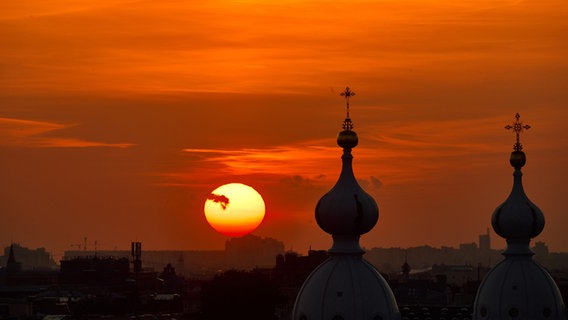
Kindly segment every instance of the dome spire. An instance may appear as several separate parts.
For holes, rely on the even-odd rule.
[[[505,129],[513,129],[516,134],[516,142],[510,157],[510,163],[515,169],[513,174],[514,178],[513,187],[509,196],[504,203],[497,207],[492,216],[492,225],[496,233],[507,240],[508,246],[505,255],[531,255],[533,254],[529,247],[530,239],[535,237],[540,234],[544,227],[544,216],[541,210],[529,200],[524,191],[522,183],[522,175],[521,168],[526,164],[526,155],[522,150],[522,146],[520,142],[520,133],[531,127],[529,125],[525,125],[519,120],[520,116],[517,112],[515,116],[516,119],[512,126],[510,125],[505,126]]]
[[[511,153],[510,160],[510,164],[515,168],[520,170],[526,163],[526,156],[522,150],[524,148],[520,142],[520,134],[524,131],[529,129],[532,127],[529,125],[523,125],[523,122],[519,121],[520,117],[519,113],[516,113],[515,120],[512,125],[507,124],[504,128],[508,130],[512,129],[516,136],[516,142],[513,146],[513,150],[515,150]]]
[[[351,91],[348,85],[340,95],[344,97],[346,102],[346,117],[344,121],[342,126],[343,130],[339,134],[337,140],[338,145],[344,149],[344,151],[350,154],[350,150],[355,147],[358,143],[358,137],[355,131],[352,130],[354,127],[350,117],[350,98],[355,95],[355,92]]]
[[[523,185],[521,168],[526,164],[526,156],[519,138],[521,132],[530,128],[530,125],[525,125],[519,120],[520,116],[517,112],[513,125],[508,125],[504,128],[508,130],[513,129],[516,135],[517,140],[513,147],[509,161],[515,169],[513,183],[513,188],[507,200],[495,209],[491,218],[491,223],[496,233],[507,240],[507,250],[503,253],[506,255],[527,255],[532,256],[533,254],[529,247],[530,240],[540,234],[544,226],[544,216],[539,208],[533,203],[529,199],[525,193]]]
[[[345,97],[347,109],[347,117],[344,122],[343,129],[339,134],[337,140],[338,145],[343,148],[342,163],[342,169],[339,177],[334,187],[320,199],[316,207],[315,215],[318,225],[326,232],[333,236],[334,243],[329,253],[354,254],[359,255],[364,253],[359,244],[359,236],[373,229],[378,219],[378,208],[375,200],[360,187],[353,173],[352,162],[353,157],[351,151],[358,143],[358,137],[355,131],[351,131],[353,127],[349,114],[349,98],[356,94],[347,87],[340,95]]]
[[[531,239],[539,235],[544,227],[544,216],[541,210],[529,200],[523,189],[521,168],[525,165],[526,159],[520,140],[520,133],[530,128],[519,120],[520,116],[517,112],[513,125],[506,125],[505,129],[513,129],[516,135],[516,141],[511,154],[510,163],[515,169],[513,174],[514,178],[512,190],[506,201],[496,208],[491,218],[492,227],[498,235],[506,239],[507,247],[503,254],[505,258],[489,271],[480,285],[475,298],[473,320],[480,320],[512,318],[538,320],[552,319],[559,320],[566,320],[565,307],[559,290],[552,278],[545,269],[532,259],[533,253],[529,246]]]
[[[332,236],[333,246],[328,250],[329,258],[317,267],[305,281],[298,294],[294,307],[292,319],[297,320],[330,319],[379,319],[400,320],[400,314],[392,291],[377,269],[363,258],[364,251],[359,244],[360,236],[370,231],[376,224],[379,212],[375,200],[360,187],[353,173],[351,151],[359,142],[349,115],[349,99],[356,94],[347,87],[340,95],[345,97],[347,112],[343,127],[337,138],[338,145],[343,148],[341,172],[336,183],[318,202],[315,209],[315,218],[320,228]]]

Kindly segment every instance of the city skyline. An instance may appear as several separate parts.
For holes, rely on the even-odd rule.
[[[31,1],[0,5],[0,32],[5,42],[0,50],[0,176],[2,177],[0,242],[50,248],[59,254],[88,238],[92,247],[95,239],[100,249],[126,248],[131,241],[142,241],[148,249],[220,249],[228,238],[208,226],[202,208],[210,192],[225,183],[245,183],[260,192],[266,204],[266,218],[252,234],[279,239],[292,249],[303,252],[310,246],[328,250],[332,240],[315,223],[314,210],[317,200],[333,186],[339,175],[341,150],[334,141],[345,116],[345,104],[340,94],[348,84],[357,94],[351,101],[351,115],[360,144],[353,151],[355,177],[379,204],[379,224],[360,240],[364,247],[454,246],[469,242],[490,227],[491,214],[511,191],[513,176],[508,160],[516,136],[504,129],[519,112],[522,120],[533,127],[520,138],[527,156],[524,179],[525,193],[546,215],[546,228],[535,240],[546,242],[552,251],[567,252],[568,203],[564,202],[564,186],[568,173],[564,160],[568,152],[568,133],[563,120],[568,116],[568,42],[565,38],[568,8],[562,1],[449,1],[349,2],[289,1],[270,3],[251,1],[177,2]],[[504,247],[504,242],[492,232],[493,247]]]

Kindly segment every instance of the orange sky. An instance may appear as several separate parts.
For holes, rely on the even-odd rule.
[[[85,237],[102,249],[127,248],[131,240],[143,241],[145,249],[220,249],[226,239],[207,225],[202,210],[207,194],[223,183],[239,182],[251,185],[265,197],[267,217],[255,234],[283,240],[287,247],[304,253],[308,247],[327,249],[331,238],[317,227],[313,214],[316,201],[333,186],[339,173],[341,151],[334,141],[345,115],[344,103],[339,94],[347,84],[358,94],[352,99],[351,115],[361,142],[354,150],[354,171],[362,186],[375,197],[380,209],[379,225],[361,239],[364,246],[454,245],[473,241],[490,226],[491,213],[508,195],[512,182],[512,169],[507,162],[515,136],[503,129],[518,111],[531,128],[522,138],[528,160],[523,181],[528,197],[544,211],[547,226],[537,239],[546,242],[552,251],[567,251],[568,205],[566,194],[568,147],[568,19],[568,6],[564,0],[496,1],[492,0],[450,1],[407,0],[389,1],[150,1],[20,0],[0,3],[0,215],[0,245],[15,241],[30,247],[44,246],[58,256]],[[504,246],[493,233],[494,247]]]

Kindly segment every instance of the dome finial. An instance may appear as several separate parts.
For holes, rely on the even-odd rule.
[[[291,318],[295,320],[330,319],[380,319],[401,320],[395,298],[388,284],[377,270],[361,256],[366,252],[359,244],[360,237],[373,229],[378,220],[379,212],[377,204],[373,198],[362,189],[354,175],[352,164],[353,157],[351,152],[358,142],[357,134],[351,130],[353,126],[349,117],[349,99],[355,94],[347,87],[340,95],[346,98],[347,116],[337,139],[338,145],[343,148],[341,172],[337,181],[330,191],[321,197],[315,208],[315,218],[319,227],[332,236],[333,244],[328,251],[329,257],[312,272],[299,290]]]
[[[350,97],[354,96],[356,92],[351,91],[349,87],[347,86],[345,90],[340,94],[341,96],[345,97],[346,103],[346,117],[343,124],[343,129],[346,130],[352,130],[353,128],[353,124],[350,118],[349,107],[349,101]]]
[[[522,131],[530,128],[529,124],[524,126],[519,120],[520,116],[517,112],[513,125],[507,125],[505,129],[513,129],[516,134],[516,143],[512,152],[510,162],[515,169],[513,175],[513,187],[507,199],[495,209],[491,218],[492,227],[498,235],[506,239],[507,247],[503,254],[505,258],[490,270],[485,276],[478,289],[474,304],[473,320],[479,320],[511,318],[522,319],[549,319],[566,320],[565,306],[560,291],[552,278],[545,269],[532,259],[533,253],[530,248],[530,241],[542,232],[545,224],[545,219],[541,210],[529,200],[523,189],[521,169],[526,159],[519,140],[519,136]]]
[[[346,150],[350,150],[355,147],[358,143],[358,137],[355,131],[353,131],[353,124],[350,118],[349,109],[350,105],[349,104],[350,97],[354,96],[355,92],[351,91],[349,87],[347,86],[344,91],[339,95],[345,97],[346,105],[346,117],[344,121],[342,126],[343,130],[339,134],[337,140],[338,145]]]
[[[513,123],[513,125],[506,125],[504,128],[508,130],[513,129],[516,135],[516,142],[513,147],[515,152],[516,151],[522,151],[522,145],[520,142],[520,133],[531,128],[531,126],[529,125],[523,125],[522,121],[519,121],[520,115],[519,113],[516,113],[515,117],[516,119]]]
[[[513,146],[514,151],[511,154],[510,159],[510,163],[514,168],[519,169],[525,165],[526,161],[526,156],[522,150],[524,148],[520,142],[520,133],[531,128],[531,125],[525,125],[519,120],[520,116],[517,112],[515,116],[516,119],[512,125],[506,125],[504,128],[508,130],[513,130],[516,135],[516,142]]]
[[[356,132],[352,130],[351,120],[349,116],[349,98],[356,94],[347,87],[341,95],[345,97],[347,105],[347,114],[342,131],[338,134],[337,141],[338,145],[343,148],[342,163],[342,169],[338,180],[333,188],[321,198],[316,207],[316,221],[322,229],[333,236],[334,244],[329,253],[340,252],[349,252],[360,255],[365,252],[359,246],[359,236],[370,231],[375,225],[378,219],[378,208],[373,198],[360,187],[353,173],[352,162],[353,157],[351,151],[358,143],[358,137]]]
[[[539,208],[529,200],[524,191],[522,183],[522,175],[521,168],[526,164],[526,155],[522,150],[522,146],[519,140],[519,135],[523,131],[531,127],[528,125],[524,125],[519,120],[520,116],[517,112],[515,116],[516,120],[512,125],[505,126],[506,129],[512,129],[516,134],[516,143],[510,157],[510,163],[515,169],[513,174],[514,178],[512,191],[504,203],[497,207],[492,216],[492,225],[496,233],[507,240],[508,246],[504,254],[519,254],[532,255],[529,246],[530,239],[535,237],[543,231],[544,223],[544,216]]]

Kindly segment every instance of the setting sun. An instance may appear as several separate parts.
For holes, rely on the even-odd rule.
[[[514,136],[503,129],[517,112],[533,127],[522,141],[527,153],[527,192],[546,213],[547,227],[537,240],[546,243],[552,252],[567,251],[568,201],[564,201],[568,169],[560,159],[568,158],[568,130],[563,130],[568,113],[568,18],[567,0],[525,1],[452,1],[448,0],[350,1],[169,1],[49,0],[0,1],[0,178],[1,245],[15,242],[51,250],[57,259],[84,237],[99,241],[103,249],[118,248],[134,239],[144,242],[144,249],[223,250],[227,234],[240,234],[244,223],[255,235],[274,238],[297,250],[328,248],[329,236],[318,228],[313,206],[335,183],[341,167],[341,150],[335,143],[347,110],[340,93],[347,85],[357,93],[349,113],[361,142],[353,152],[353,166],[359,183],[376,201],[382,212],[377,227],[360,239],[363,247],[455,246],[472,241],[492,223],[488,217],[509,190],[512,171],[507,162]],[[260,192],[267,206],[266,217],[233,212],[243,196],[217,192],[230,200],[224,211],[221,202],[205,201],[215,188],[233,182],[244,182]],[[494,248],[506,246],[500,237],[491,243]]]
[[[219,187],[211,192],[206,201],[204,207],[205,216],[209,224],[218,232],[228,236],[241,236],[250,233],[259,226],[263,219],[265,214],[265,205],[261,196],[256,190],[249,186],[239,183],[231,183]]]

